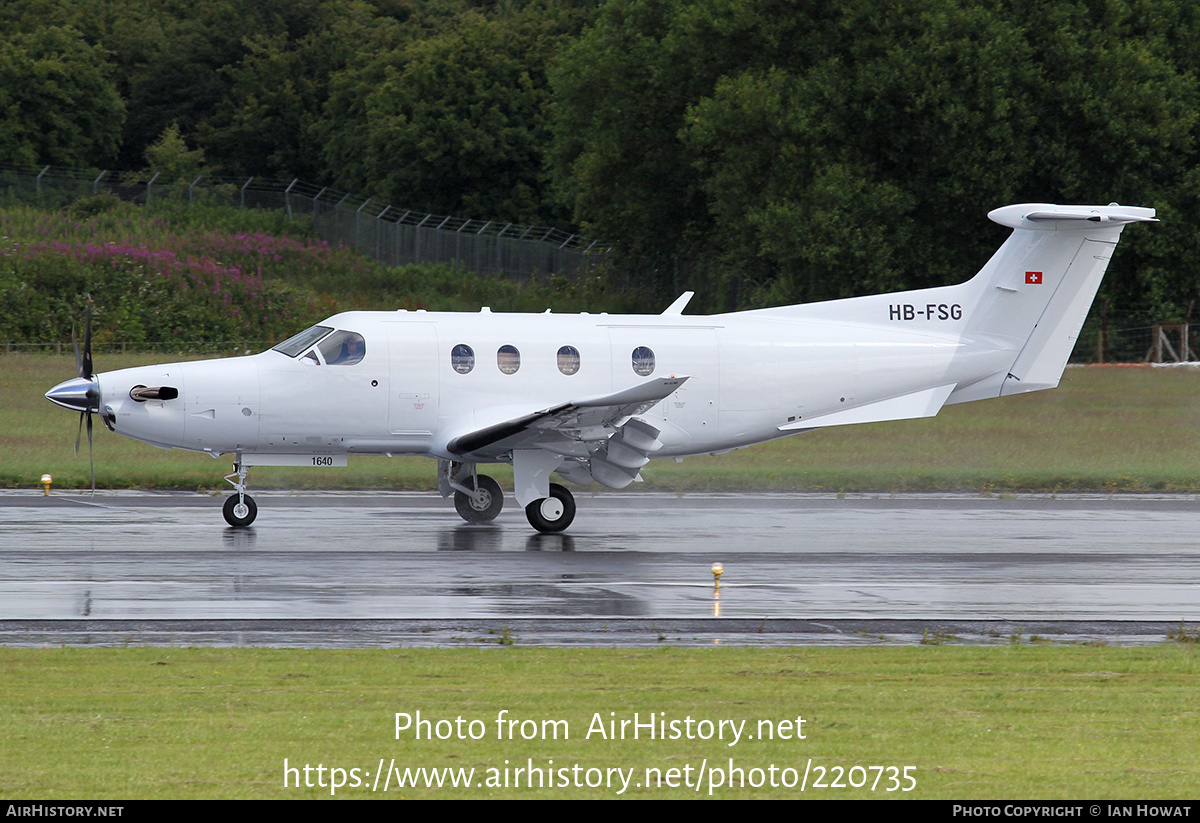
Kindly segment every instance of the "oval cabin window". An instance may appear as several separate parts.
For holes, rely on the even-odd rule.
[[[655,366],[655,357],[654,353],[650,348],[643,346],[639,346],[632,351],[632,366],[635,373],[641,376],[648,376],[653,373]]]
[[[580,367],[580,353],[574,346],[562,346],[557,353],[557,365],[560,372],[566,375],[572,375],[578,372]]]
[[[520,369],[520,353],[516,347],[509,345],[505,345],[500,347],[497,353],[497,360],[500,371],[505,374],[514,374]]]
[[[465,344],[458,344],[452,350],[451,357],[452,367],[458,374],[467,374],[473,370],[475,363],[475,356],[471,347]]]

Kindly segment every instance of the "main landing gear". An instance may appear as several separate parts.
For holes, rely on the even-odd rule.
[[[503,490],[493,478],[476,472],[475,464],[442,461],[439,483],[443,496],[453,494],[456,511],[466,523],[479,524],[493,522],[503,508]],[[549,483],[549,496],[534,500],[524,507],[530,525],[541,533],[558,533],[569,527],[576,513],[576,504],[570,491],[561,485]]]
[[[570,491],[562,485],[552,483],[549,487],[551,496],[530,503],[525,509],[528,522],[540,533],[556,533],[564,531],[573,521],[576,511],[576,504]]]
[[[257,506],[252,497],[245,493],[248,468],[239,462],[235,464],[235,473],[228,475],[224,479],[236,488],[236,493],[227,498],[223,506],[223,515],[227,523],[234,528],[243,528],[249,526],[257,517]]]

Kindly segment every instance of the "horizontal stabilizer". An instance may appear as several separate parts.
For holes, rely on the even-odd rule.
[[[1107,206],[1075,206],[1037,203],[1013,205],[993,210],[988,217],[996,223],[1019,229],[1029,229],[1056,230],[1056,224],[1070,225],[1074,224],[1080,228],[1088,228],[1088,224],[1122,225],[1137,222],[1157,222],[1154,209],[1124,206],[1114,204]]]
[[[1144,222],[1158,222],[1157,218],[1126,214],[1095,214],[1063,212],[1035,212],[1025,215],[1025,219],[1035,221],[1058,220],[1084,220],[1096,223],[1121,223]]]

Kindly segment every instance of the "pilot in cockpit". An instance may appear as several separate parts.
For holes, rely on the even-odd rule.
[[[363,338],[359,335],[354,333],[347,333],[342,343],[340,350],[334,358],[327,362],[331,365],[351,365],[360,362],[363,358],[365,350]]]

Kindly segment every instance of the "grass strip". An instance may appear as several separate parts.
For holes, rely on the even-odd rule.
[[[0,740],[0,795],[10,799],[87,798],[602,798],[618,796],[619,781],[607,786],[609,768],[634,775],[623,797],[658,798],[707,797],[720,769],[725,784],[711,789],[712,797],[1021,799],[1192,798],[1200,794],[1199,712],[1193,700],[1200,659],[1194,642],[1135,648],[1022,645],[978,647],[623,649],[523,648],[517,645],[462,649],[313,650],[168,648],[0,650]],[[471,786],[409,788],[371,791],[381,759],[385,768],[475,769]],[[916,788],[888,791],[890,771],[870,790],[879,767],[909,767]],[[665,723],[666,739],[619,730],[635,714]],[[344,768],[347,785],[331,790],[331,768]],[[720,721],[745,722],[738,742],[727,724],[717,738]],[[549,786],[538,788],[536,773],[514,774],[531,766],[542,769]],[[782,786],[807,771],[809,787]],[[408,714],[407,729],[396,734],[396,713]],[[416,740],[417,714],[430,725]],[[284,761],[297,770],[286,789]],[[674,787],[667,785],[669,769],[679,770]]]

